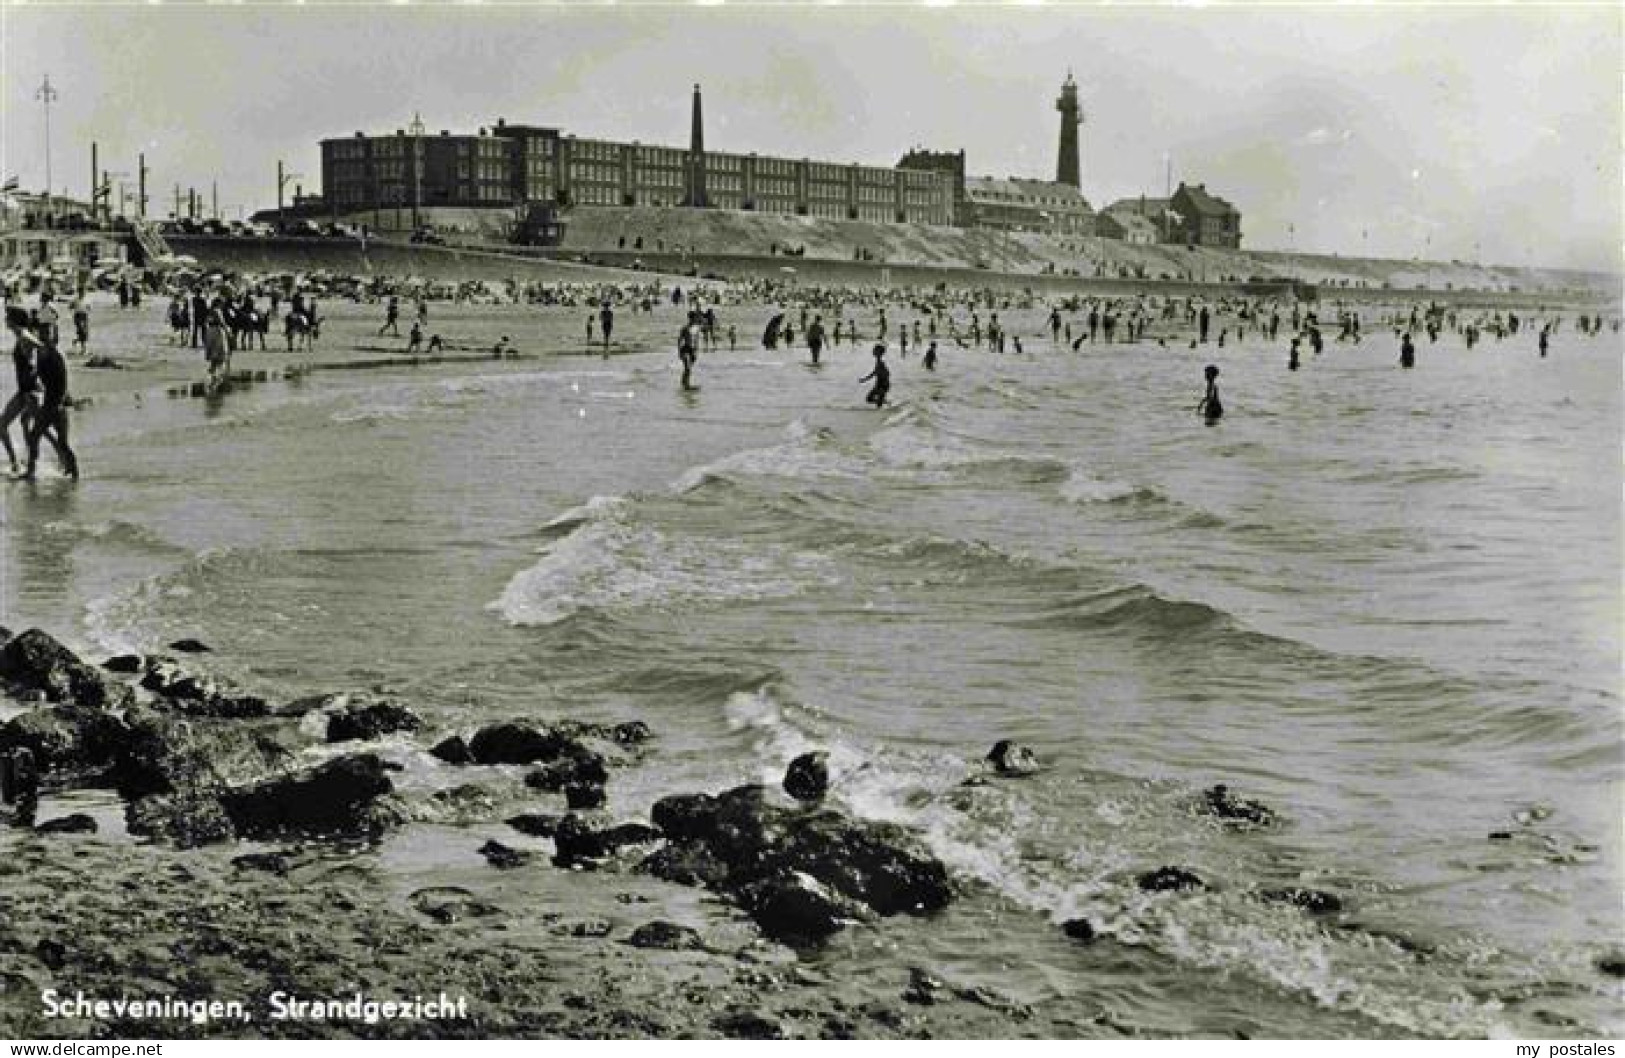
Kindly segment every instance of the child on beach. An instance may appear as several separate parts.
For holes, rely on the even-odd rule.
[[[873,351],[875,365],[873,371],[862,379],[859,383],[873,381],[874,385],[866,397],[866,402],[877,408],[885,407],[889,390],[889,370],[884,360],[885,350],[884,344],[875,344]]]

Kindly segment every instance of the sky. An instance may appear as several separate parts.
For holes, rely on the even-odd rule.
[[[328,5],[323,3],[80,5],[0,2],[0,170],[34,190],[45,183],[45,115],[35,95],[46,73],[59,96],[50,108],[52,183],[79,198],[89,192],[91,140],[99,142],[102,167],[134,181],[138,152],[146,151],[154,212],[169,212],[174,184],[217,190],[224,216],[274,205],[279,158],[311,193],[319,189],[319,139],[405,128],[418,111],[429,130],[471,131],[500,117],[588,136],[685,145],[691,84],[703,85],[708,148],[893,165],[910,146],[965,150],[972,174],[1054,178],[1059,115],[1053,106],[1069,69],[1081,86],[1083,193],[1097,209],[1125,196],[1162,195],[1168,173],[1230,200],[1241,210],[1246,247],[1621,270],[1622,9],[1619,5],[1316,6],[1071,4],[969,5],[758,4]]]

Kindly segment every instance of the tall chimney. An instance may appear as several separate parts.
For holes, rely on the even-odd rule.
[[[689,184],[685,205],[702,208],[709,205],[706,187],[706,173],[701,90],[699,84],[694,84],[692,99],[691,138],[689,152]]]

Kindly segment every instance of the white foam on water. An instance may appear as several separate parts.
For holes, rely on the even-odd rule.
[[[540,561],[514,576],[490,608],[515,625],[550,625],[586,610],[662,609],[787,597],[840,581],[828,556],[724,538],[687,537],[660,530],[639,520],[635,504],[620,498],[598,498],[548,523],[556,529],[574,525],[567,534],[543,548]]]
[[[1059,487],[1060,495],[1071,502],[1082,504],[1089,503],[1108,502],[1129,497],[1139,491],[1137,487],[1125,482],[1100,478],[1080,468],[1074,468]]]

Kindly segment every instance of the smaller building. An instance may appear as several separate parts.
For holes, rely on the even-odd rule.
[[[968,200],[974,226],[1003,231],[1087,236],[1095,234],[1095,215],[1093,209],[1077,188],[1062,183],[1015,178],[971,177],[966,182]]]
[[[1137,213],[1125,210],[1109,209],[1096,216],[1096,235],[1137,245],[1151,245],[1160,241],[1160,233],[1156,223]]]
[[[76,271],[110,263],[121,264],[128,260],[125,239],[117,233],[106,231],[73,231],[26,228],[0,232],[0,269],[47,269]]]
[[[1172,240],[1192,245],[1236,249],[1241,246],[1241,216],[1238,210],[1227,201],[1207,193],[1204,184],[1188,185],[1182,182],[1169,202]]]

